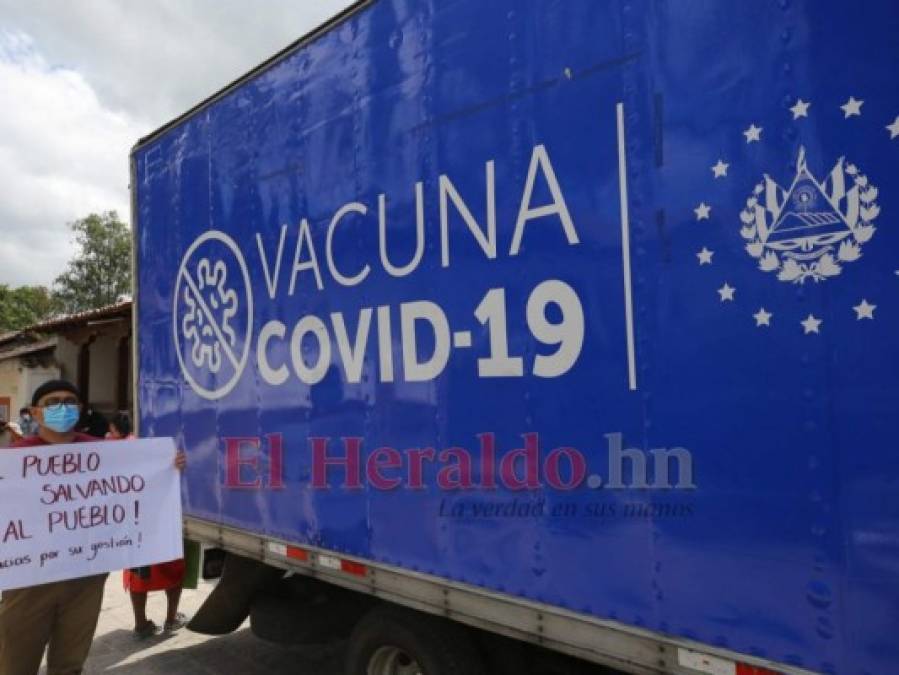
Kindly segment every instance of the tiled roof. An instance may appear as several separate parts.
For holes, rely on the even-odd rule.
[[[43,333],[52,332],[75,325],[103,319],[130,316],[132,305],[132,300],[126,300],[103,307],[69,315],[53,318],[27,327],[20,332],[30,332]],[[1,342],[4,336],[0,336]]]
[[[14,345],[10,348],[4,350],[0,347],[0,360],[4,360],[15,357],[24,356],[44,351],[55,348],[58,340],[54,337],[53,339],[40,341],[26,344]]]

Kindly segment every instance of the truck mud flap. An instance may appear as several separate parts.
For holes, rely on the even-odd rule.
[[[232,632],[238,628],[249,615],[253,600],[257,593],[267,586],[275,583],[283,576],[284,571],[248,558],[229,553],[225,558],[221,580],[188,624],[188,629],[194,632],[211,635],[219,635]]]

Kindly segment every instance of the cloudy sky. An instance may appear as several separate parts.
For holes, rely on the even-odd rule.
[[[63,270],[73,251],[67,223],[91,212],[114,209],[128,218],[128,151],[137,139],[195,104],[350,4],[350,0],[269,0],[253,3],[237,0],[158,0],[135,2],[123,0],[0,0],[0,263],[0,283],[15,285],[36,283],[48,285]]]

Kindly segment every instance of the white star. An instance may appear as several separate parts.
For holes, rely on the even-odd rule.
[[[735,288],[730,286],[726,281],[725,284],[717,291],[720,296],[721,302],[729,301],[733,301],[734,299]]]
[[[868,319],[874,320],[874,310],[876,309],[876,305],[869,304],[866,299],[863,299],[860,304],[853,307],[857,315],[857,320]]]
[[[699,260],[699,265],[711,264],[712,262],[713,251],[709,250],[704,246],[701,251],[696,254]]]
[[[850,96],[849,100],[845,104],[839,107],[844,111],[844,119],[847,119],[851,116],[861,116],[861,107],[864,102],[863,100],[857,100]]]
[[[804,102],[800,97],[796,103],[789,109],[793,114],[793,119],[795,120],[801,117],[808,117],[808,109],[812,103],[808,102]]]
[[[746,138],[746,143],[756,142],[760,141],[761,132],[763,131],[763,127],[757,127],[753,122],[750,127],[743,132],[743,134]]]
[[[724,162],[721,158],[715,165],[711,167],[715,178],[723,177],[727,175],[729,164]]]
[[[762,307],[752,316],[755,318],[757,327],[766,326],[771,326],[770,321],[773,315],[772,313],[768,312]]]
[[[698,207],[695,208],[694,211],[696,215],[696,221],[709,219],[711,207],[703,202],[701,202]]]
[[[899,134],[899,116],[898,114],[893,123],[885,127],[890,131],[890,136],[891,140],[896,138]]]
[[[823,321],[814,317],[811,313],[804,321],[800,322],[804,329],[804,334],[816,333],[816,334],[820,333],[819,328]]]

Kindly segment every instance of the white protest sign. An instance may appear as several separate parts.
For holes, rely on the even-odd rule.
[[[180,476],[174,465],[175,447],[171,438],[141,440],[105,441],[0,449],[0,591],[168,561],[183,557]]]

